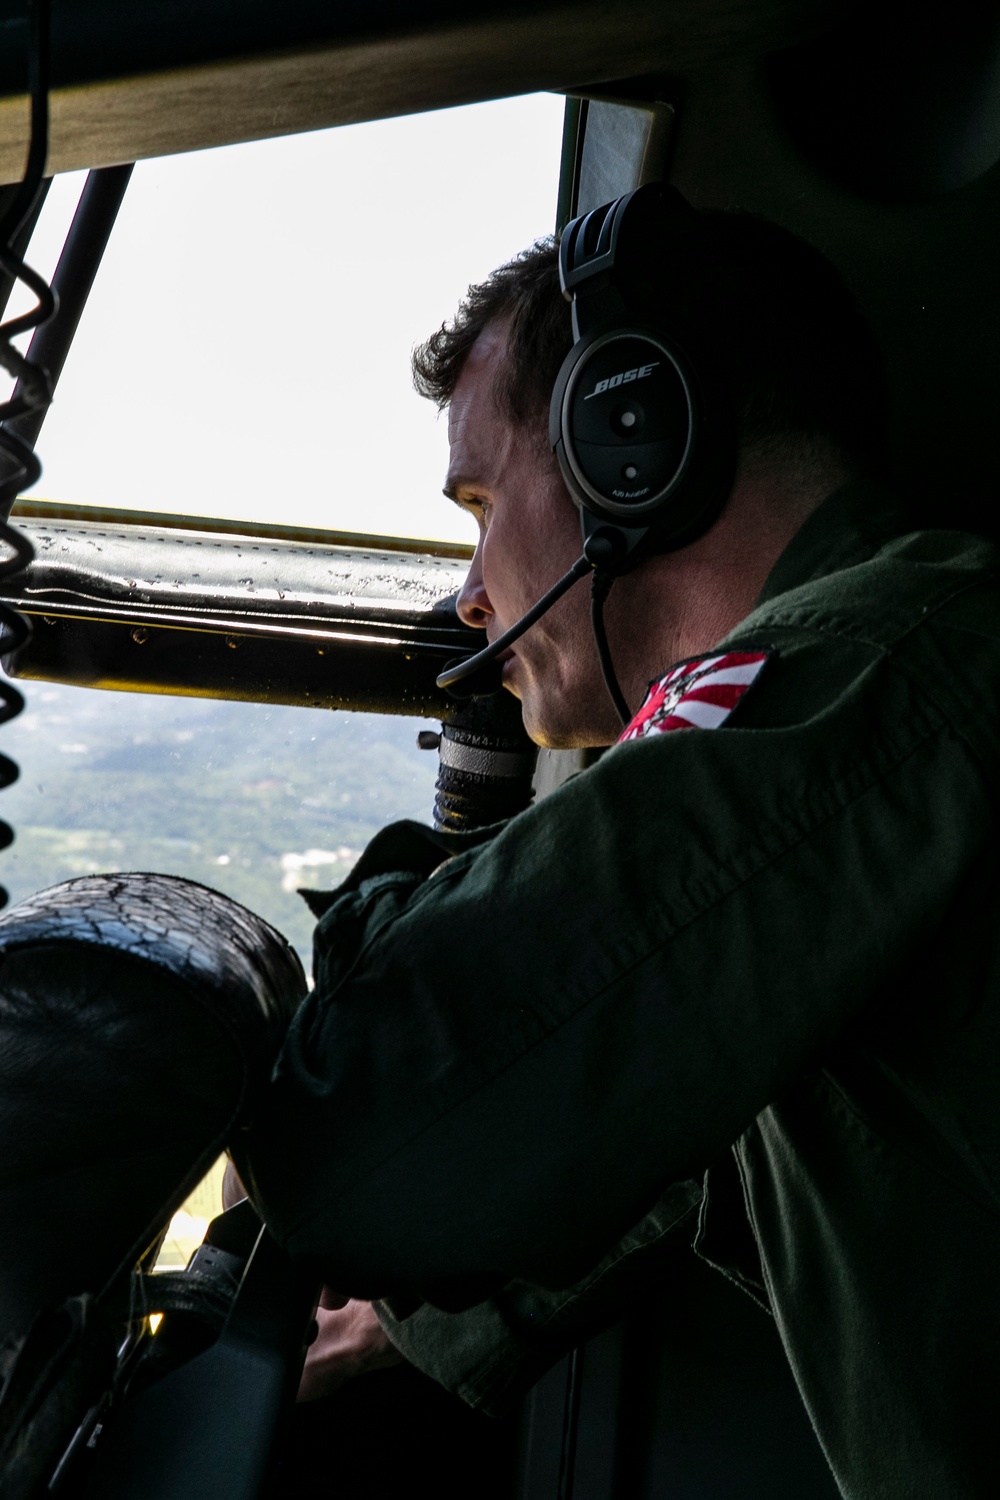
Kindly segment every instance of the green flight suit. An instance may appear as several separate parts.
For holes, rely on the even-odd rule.
[[[726,648],[772,652],[752,689],[722,729],[655,734],[621,746],[506,827],[463,839],[404,824],[385,830],[328,905],[316,931],[316,987],[293,1024],[265,1113],[239,1152],[239,1164],[279,1238],[295,1253],[315,1256],[336,1289],[419,1309],[394,1334],[414,1357],[485,1400],[540,1354],[523,1331],[533,1304],[557,1315],[592,1300],[598,1322],[678,1230],[691,1236],[705,1168],[710,1168],[700,1247],[770,1306],[803,1398],[843,1494],[853,1500],[963,1499],[1000,1493],[993,1439],[1000,1374],[996,1268],[1000,1261],[1000,927],[996,801],[1000,785],[1000,604],[994,548],[965,534],[905,534],[905,519],[876,487],[857,483],[829,498],[782,555],[753,613],[725,641]],[[716,1201],[727,1206],[721,1238],[712,1225]],[[742,1236],[732,1233],[732,1202],[742,1203]]]

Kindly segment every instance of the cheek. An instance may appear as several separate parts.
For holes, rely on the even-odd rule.
[[[488,529],[482,543],[480,555],[484,587],[495,608],[505,612],[505,607],[528,607],[535,597],[527,598],[533,585],[533,574],[537,569],[537,559],[533,569],[531,564],[532,550],[526,537],[524,528],[511,526],[498,518]]]
[[[550,497],[546,512],[545,539],[544,543],[550,582],[562,575],[577,561],[583,550],[583,539],[579,512],[561,485]]]
[[[511,473],[502,502],[494,506],[480,552],[484,588],[501,622],[507,625],[533,605],[574,563],[583,551],[579,515],[557,475],[546,475],[542,481],[533,469]]]

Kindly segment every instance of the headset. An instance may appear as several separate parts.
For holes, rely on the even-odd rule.
[[[720,514],[732,486],[736,453],[735,423],[717,365],[704,351],[691,321],[705,292],[701,272],[712,251],[700,216],[673,187],[651,182],[570,222],[561,237],[559,267],[563,295],[571,304],[573,344],[556,378],[551,398],[549,438],[570,496],[580,511],[584,551],[574,565],[521,619],[487,648],[444,669],[436,684],[458,697],[499,691],[501,669],[495,660],[581,578],[592,575],[592,623],[605,683],[624,724],[632,717],[614,673],[603,621],[603,605],[614,579],[650,553],[678,549],[703,534]]]

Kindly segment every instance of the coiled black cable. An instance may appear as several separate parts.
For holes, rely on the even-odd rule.
[[[51,389],[47,372],[15,349],[12,340],[41,326],[55,314],[57,300],[45,280],[25,264],[13,245],[33,206],[42,186],[48,151],[49,118],[50,0],[30,0],[29,84],[31,117],[29,152],[24,177],[0,221],[0,267],[13,280],[25,283],[37,299],[34,309],[0,324],[0,366],[16,379],[11,399],[0,405],[0,540],[0,591],[31,562],[34,553],[28,540],[9,524],[10,509],[19,493],[39,479],[42,468],[33,449],[3,425],[11,419],[49,404]],[[30,621],[9,605],[0,603],[0,657],[16,651],[30,636]],[[0,725],[15,718],[24,708],[23,696],[7,682],[0,678]],[[9,757],[0,755],[0,790],[18,777],[18,767]],[[0,820],[0,849],[13,841],[13,829]],[[8,893],[0,886],[0,907],[7,904]]]

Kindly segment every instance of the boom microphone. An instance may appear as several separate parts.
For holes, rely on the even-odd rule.
[[[578,581],[593,571],[612,575],[634,546],[641,532],[628,532],[621,528],[602,526],[585,534],[584,551],[568,572],[539,599],[524,616],[487,647],[470,657],[451,662],[436,678],[436,685],[457,698],[488,695],[500,691],[502,669],[496,666],[497,658],[533,625]]]
[[[591,571],[592,565],[586,555],[581,555],[570,570],[518,621],[487,647],[472,656],[449,664],[436,678],[438,688],[449,691],[453,696],[462,697],[500,691],[500,670],[493,672],[484,680],[488,682],[495,678],[496,686],[484,688],[477,681],[474,686],[469,679],[478,678],[484,668],[490,667],[509,645],[519,638],[567,592],[572,585]]]

